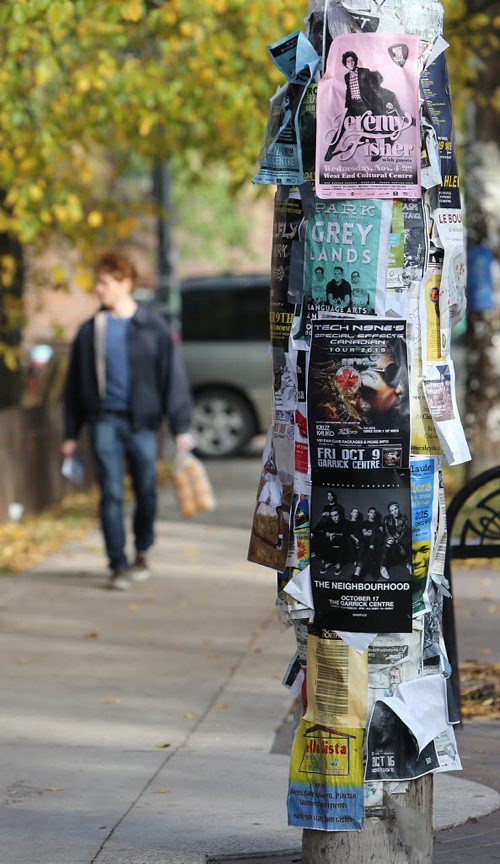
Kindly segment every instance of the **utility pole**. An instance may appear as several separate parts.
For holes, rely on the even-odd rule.
[[[153,171],[153,189],[157,215],[157,284],[156,299],[160,308],[174,320],[180,317],[180,302],[178,286],[174,276],[173,253],[173,214],[171,166],[167,161],[155,165]]]
[[[410,782],[406,794],[397,796],[397,804],[394,797],[385,795],[384,806],[375,817],[367,814],[362,831],[323,831],[303,829],[302,864],[347,864],[351,862],[358,864],[421,864],[432,864],[432,824],[433,778],[431,773],[418,779]]]
[[[362,831],[327,831],[303,829],[302,864],[346,864],[350,862],[358,864],[432,864],[432,842],[433,774],[428,774],[409,783],[407,792],[403,795],[393,796],[384,793],[384,805],[371,816],[368,808]],[[325,0],[309,0],[309,13],[323,9]]]
[[[457,709],[446,699],[449,665],[442,639],[442,598],[449,595],[445,578],[446,516],[441,467],[443,455],[451,466],[465,463],[470,456],[455,404],[453,361],[450,356],[451,329],[464,310],[465,268],[460,195],[446,63],[442,0],[325,0],[309,0],[307,37],[297,30],[268,46],[270,56],[289,82],[272,96],[266,141],[253,182],[276,185],[271,264],[270,326],[273,366],[273,421],[266,439],[249,553],[250,560],[278,571],[278,606],[295,630],[297,649],[285,681],[303,694],[303,708],[292,746],[288,793],[288,824],[303,828],[302,864],[432,864],[433,771],[460,770],[454,733]]]

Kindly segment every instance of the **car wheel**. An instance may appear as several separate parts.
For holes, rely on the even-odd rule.
[[[196,452],[203,457],[223,457],[233,455],[241,451],[255,433],[255,421],[249,405],[238,394],[229,390],[215,389],[201,391],[194,395],[194,404],[192,424],[196,442]]]

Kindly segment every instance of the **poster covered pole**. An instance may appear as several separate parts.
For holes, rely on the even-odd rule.
[[[310,4],[305,33],[296,31],[267,46],[272,60],[286,79],[271,99],[269,117],[254,183],[276,184],[271,267],[270,326],[273,372],[273,422],[266,438],[248,558],[278,571],[278,609],[282,622],[294,628],[297,648],[283,681],[301,700],[302,709],[292,748],[287,805],[289,824],[303,828],[303,864],[380,861],[395,864],[431,864],[433,773],[461,769],[453,728],[459,719],[442,632],[442,607],[449,590],[444,571],[447,532],[441,464],[459,465],[470,458],[457,410],[450,345],[452,326],[464,313],[465,263],[458,176],[442,26],[441,0],[387,0],[328,0]]]
[[[328,832],[303,829],[302,864],[336,864],[353,861],[359,864],[370,864],[375,861],[381,864],[432,864],[432,843],[433,831],[432,824],[433,780],[432,775],[428,774],[411,783],[408,790],[392,807],[389,801],[380,816],[373,816],[366,819],[362,832]]]
[[[394,864],[432,864],[433,832],[432,818],[433,802],[433,774],[428,774],[413,782],[397,804],[392,810],[388,799],[384,802],[386,806],[376,815],[367,819],[361,832],[332,832],[303,829],[302,852],[302,864],[317,864],[320,860],[324,864],[336,864],[340,861],[355,861],[359,864],[368,864],[374,860]],[[324,0],[309,0],[309,13],[324,11]]]

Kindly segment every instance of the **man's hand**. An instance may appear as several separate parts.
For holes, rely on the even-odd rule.
[[[175,444],[177,452],[187,452],[193,449],[194,445],[194,439],[192,434],[188,432],[189,433],[183,433],[175,436]]]
[[[78,441],[73,439],[68,439],[63,442],[61,449],[62,455],[67,458],[71,458],[74,457],[78,449]]]

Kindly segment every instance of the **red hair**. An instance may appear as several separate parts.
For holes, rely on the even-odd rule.
[[[106,251],[99,256],[94,265],[94,273],[108,273],[118,280],[130,279],[134,286],[138,275],[137,270],[133,262],[124,253],[112,251]]]

